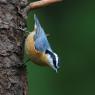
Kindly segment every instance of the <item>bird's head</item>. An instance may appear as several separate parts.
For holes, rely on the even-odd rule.
[[[48,63],[47,64],[57,72],[57,71],[59,67],[59,59],[57,55],[57,54],[52,51],[48,50],[46,50],[45,54],[46,54],[48,61]]]

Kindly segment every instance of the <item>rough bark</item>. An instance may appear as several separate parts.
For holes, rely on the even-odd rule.
[[[26,15],[22,13],[24,8],[27,4],[27,0],[0,0],[0,95],[28,95],[27,92],[27,86],[26,71],[25,66],[23,66],[24,44],[24,33],[25,31],[21,29],[25,29],[26,28],[26,24],[24,16]]]

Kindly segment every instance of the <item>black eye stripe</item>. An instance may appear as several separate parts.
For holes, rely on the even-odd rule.
[[[46,51],[45,53],[50,55],[52,57],[54,66],[56,67],[54,68],[57,68],[56,63],[56,57],[55,56],[51,51],[47,50]]]

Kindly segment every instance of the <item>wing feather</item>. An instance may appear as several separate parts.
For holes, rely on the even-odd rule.
[[[37,50],[41,52],[45,52],[47,49],[51,50],[51,48],[47,39],[47,37],[44,31],[39,22],[38,17],[37,19],[36,15],[34,15],[35,23],[35,32],[36,30],[34,37],[35,43],[35,47]]]
[[[35,38],[35,47],[38,51],[43,52],[44,52],[48,49],[51,50],[51,48],[48,41],[45,33],[44,34],[44,30],[42,33],[37,36],[37,32],[36,31]]]

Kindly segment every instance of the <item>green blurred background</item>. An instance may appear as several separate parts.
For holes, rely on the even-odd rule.
[[[27,70],[28,75],[29,91],[29,95],[95,95],[95,47],[95,0],[65,0],[65,2],[64,2],[46,7],[40,9],[34,10],[29,14],[27,22],[28,24],[28,30],[31,31],[33,30],[34,21],[33,17],[34,13],[37,15],[43,28],[44,28],[45,32],[51,34],[48,38],[49,41],[54,51],[59,55],[60,61],[60,69],[58,73],[57,73],[50,68],[38,67],[40,66],[35,65],[30,62],[27,63],[27,67],[28,71]],[[27,55],[26,58],[27,60]],[[65,64],[65,69],[64,67]]]

